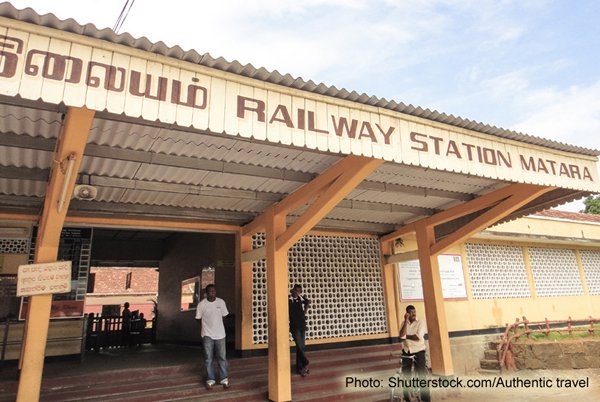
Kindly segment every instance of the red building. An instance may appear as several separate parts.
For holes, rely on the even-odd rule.
[[[131,312],[138,310],[149,320],[153,318],[153,312],[158,292],[158,269],[152,268],[95,267],[91,267],[84,311],[87,314],[91,313],[105,315],[120,315],[124,302],[129,302]]]

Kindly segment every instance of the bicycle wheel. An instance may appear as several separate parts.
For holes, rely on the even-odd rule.
[[[400,387],[392,387],[390,390],[390,402],[398,402],[402,401],[403,395],[403,389]]]

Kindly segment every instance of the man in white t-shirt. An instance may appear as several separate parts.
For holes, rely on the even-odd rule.
[[[220,379],[219,384],[226,388],[229,388],[228,373],[228,367],[226,359],[226,335],[223,322],[223,318],[229,314],[224,300],[216,297],[216,290],[214,285],[211,284],[206,287],[206,298],[201,301],[197,306],[196,315],[196,320],[201,321],[201,334],[205,351],[207,375],[206,388],[211,389],[216,384],[215,377],[215,372],[213,366],[213,356],[217,356],[216,357],[220,372]]]
[[[406,306],[406,313],[404,316],[404,321],[400,329],[400,337],[403,342],[402,359],[402,372],[406,379],[410,379],[413,361],[410,357],[414,358],[415,370],[419,378],[425,378],[427,373],[426,362],[426,347],[424,337],[427,331],[425,322],[416,318],[416,308],[412,305]],[[429,389],[426,386],[421,389],[421,401],[426,402],[430,401]],[[404,393],[404,400],[409,401],[409,392],[405,386]]]

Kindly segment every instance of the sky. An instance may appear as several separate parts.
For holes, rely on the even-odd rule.
[[[600,1],[594,0],[337,0],[269,0],[171,1],[136,0],[119,32],[183,48],[273,71],[328,85],[437,111],[532,135],[593,149],[600,149]],[[12,4],[19,9],[30,7],[40,14],[52,13],[62,19],[72,18],[81,24],[92,23],[98,28],[113,28],[126,0],[12,0]],[[563,210],[576,211],[583,209],[581,201],[558,207]]]

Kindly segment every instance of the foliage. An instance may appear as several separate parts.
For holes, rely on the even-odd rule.
[[[584,201],[585,208],[583,212],[589,214],[599,214],[600,216],[600,195],[595,195],[597,196],[591,196],[587,197]]]

